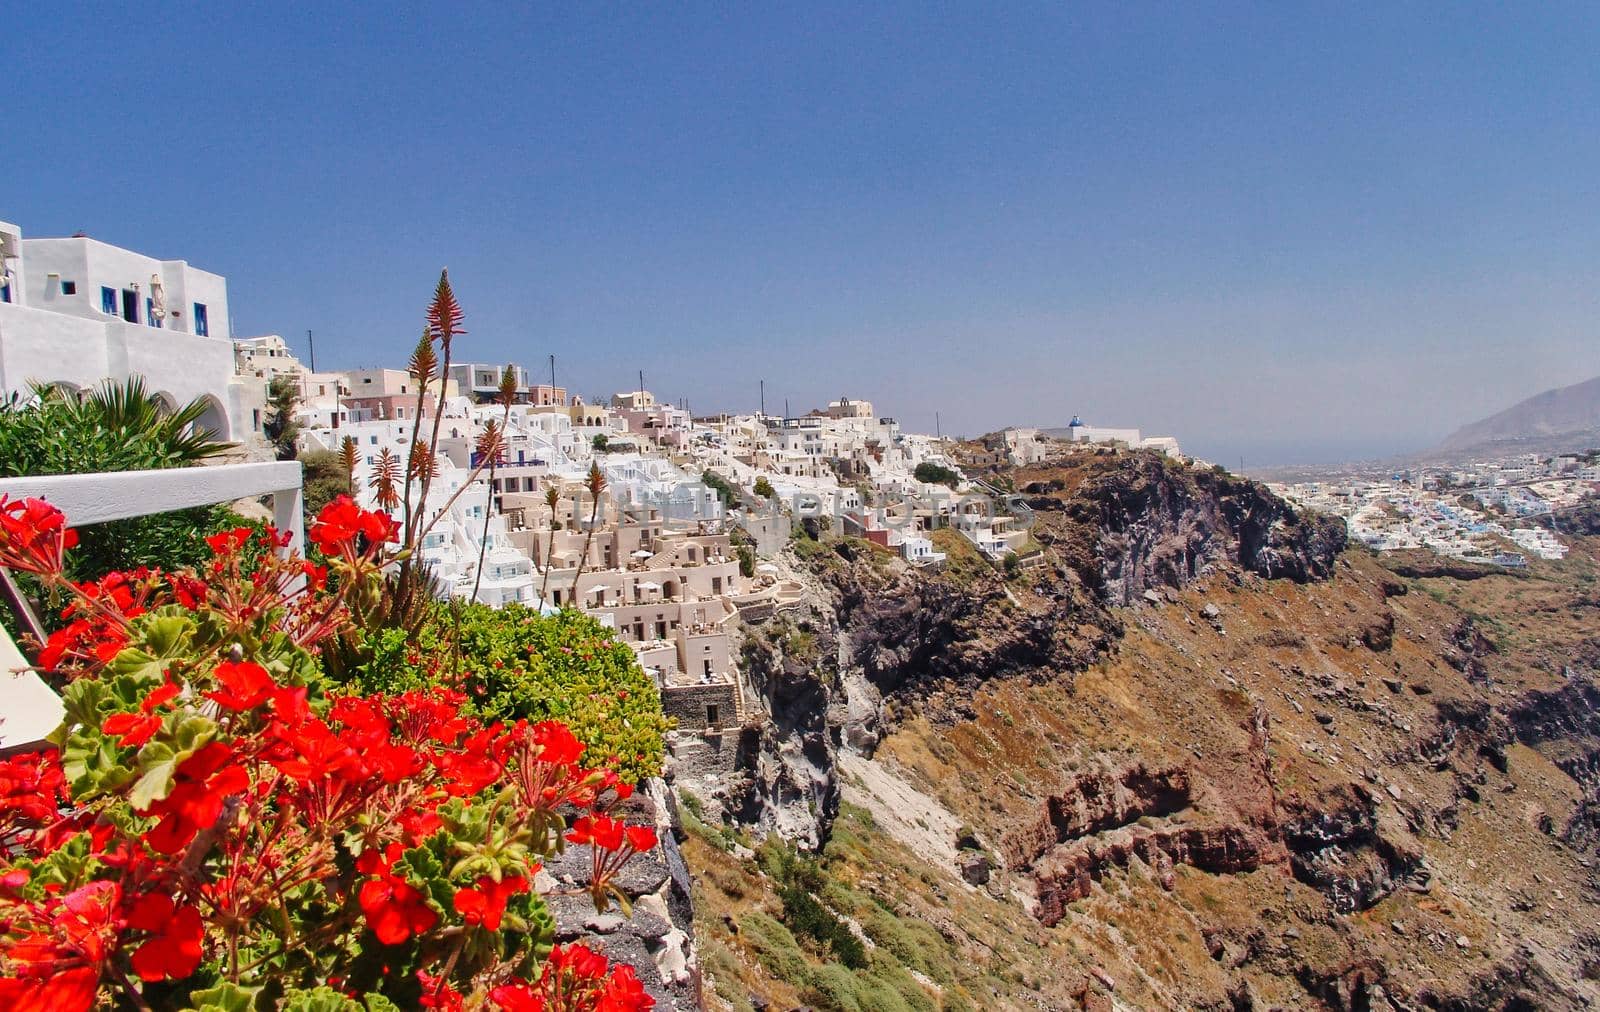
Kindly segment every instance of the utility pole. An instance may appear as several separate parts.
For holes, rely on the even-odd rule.
[[[315,355],[315,349],[312,330],[307,329],[307,337],[310,353],[310,367],[312,372],[316,372]]]
[[[767,417],[767,380],[761,380],[761,418]]]
[[[555,355],[551,354],[549,358],[551,385],[553,389],[556,385],[556,370]]]
[[[938,411],[936,411],[936,439],[942,443],[942,430],[940,420],[940,415]]]
[[[638,389],[641,393],[645,390],[644,377],[641,369],[638,374],[639,380],[639,385]]]

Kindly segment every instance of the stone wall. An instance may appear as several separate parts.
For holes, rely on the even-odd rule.
[[[667,716],[676,720],[678,731],[700,732],[708,729],[708,707],[716,707],[716,726],[723,728],[736,727],[739,721],[737,689],[735,683],[729,682],[680,686],[667,685],[661,690],[663,710]]]

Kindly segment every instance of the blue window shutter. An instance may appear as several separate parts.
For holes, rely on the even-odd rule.
[[[118,306],[117,293],[115,289],[103,286],[101,289],[101,296],[102,302],[101,311],[108,315],[118,315]]]

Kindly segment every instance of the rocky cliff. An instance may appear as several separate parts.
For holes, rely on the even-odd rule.
[[[730,820],[816,851],[832,879],[814,898],[867,945],[866,970],[838,966],[839,949],[800,932],[819,915],[795,912],[757,858],[696,850],[710,871],[702,929],[717,966],[713,990],[736,1008],[751,994],[778,1007],[854,1008],[836,973],[906,974],[897,993],[908,1008],[1457,1009],[1583,1008],[1600,999],[1600,897],[1594,871],[1600,828],[1600,754],[1593,621],[1600,613],[1600,543],[1583,542],[1566,563],[1517,576],[1412,568],[1396,574],[1363,550],[1346,550],[1340,524],[1299,514],[1253,483],[1142,454],[1082,455],[1004,475],[1025,501],[1040,564],[1006,574],[947,537],[944,572],[911,571],[860,542],[824,539],[791,559],[813,588],[809,608],[750,631],[745,663],[775,720],[747,737],[743,779],[729,797]],[[905,945],[912,924],[934,925],[936,934]]]

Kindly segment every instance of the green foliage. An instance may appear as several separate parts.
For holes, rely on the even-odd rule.
[[[733,485],[713,471],[707,470],[702,473],[702,482],[714,490],[725,507],[731,507],[739,505],[739,494]]]
[[[15,395],[0,404],[0,477],[168,468],[194,463],[225,450],[227,445],[214,441],[215,432],[197,428],[207,405],[198,399],[172,413],[157,396],[146,392],[142,379],[134,377],[119,385],[108,382],[81,397],[58,387],[38,387],[28,399]]]
[[[810,968],[798,943],[787,927],[761,911],[751,911],[739,918],[738,924],[741,936],[745,938],[755,952],[758,962],[777,978],[791,982],[801,982],[807,979]]]
[[[246,519],[225,505],[218,504],[79,527],[79,544],[68,560],[68,575],[77,580],[97,579],[109,572],[148,566],[167,570],[200,565],[211,557],[204,537],[242,526],[261,527],[263,522]]]
[[[269,382],[267,404],[269,410],[262,424],[263,435],[274,447],[278,460],[294,460],[297,455],[297,440],[301,427],[294,417],[298,396],[295,381],[290,376],[280,375],[272,378]]]
[[[740,968],[738,958],[724,945],[715,939],[706,939],[703,948],[703,963],[707,977],[712,981],[715,992],[736,1012],[754,1012],[749,996],[740,985]]]
[[[755,577],[756,567],[756,555],[754,549],[749,544],[739,544],[734,548],[739,561],[739,567],[741,575],[747,578]]]
[[[365,643],[371,658],[354,670],[353,679],[364,692],[394,693],[434,684],[458,684],[468,697],[468,708],[490,719],[563,720],[587,747],[586,764],[605,764],[633,782],[659,773],[663,757],[663,736],[668,727],[653,680],[640,668],[632,651],[591,617],[570,609],[548,617],[516,604],[498,610],[475,603],[455,606],[436,604],[415,636],[398,629],[377,632]],[[459,634],[458,649],[450,645]]]
[[[769,843],[763,850],[761,858],[770,875],[778,882],[778,895],[783,904],[783,921],[792,931],[826,947],[846,966],[855,969],[866,968],[866,948],[839,916],[816,899],[815,894],[824,891],[828,878],[815,860],[777,843]]]
[[[954,470],[930,461],[925,461],[917,465],[914,471],[914,478],[920,482],[935,484],[944,484],[952,488],[956,486],[959,480],[959,476]]]
[[[15,395],[0,404],[0,476],[9,477],[161,469],[191,464],[222,451],[227,445],[213,441],[214,433],[196,427],[207,406],[199,399],[170,414],[162,400],[146,392],[142,379],[132,378],[121,384],[108,383],[81,397],[57,387],[37,388],[28,400]],[[69,555],[69,575],[76,580],[96,579],[110,571],[152,566],[170,569],[199,564],[210,557],[204,536],[246,523],[226,506],[217,505],[79,527],[79,547]]]
[[[597,433],[592,440],[592,447],[595,452],[603,453],[608,451],[609,441],[609,437],[603,433]]]
[[[305,521],[307,528],[320,511],[340,495],[350,494],[349,477],[337,453],[315,449],[299,456],[303,471],[303,501]]]
[[[776,497],[776,491],[765,476],[759,476],[756,480],[753,487],[755,495],[770,499]]]

